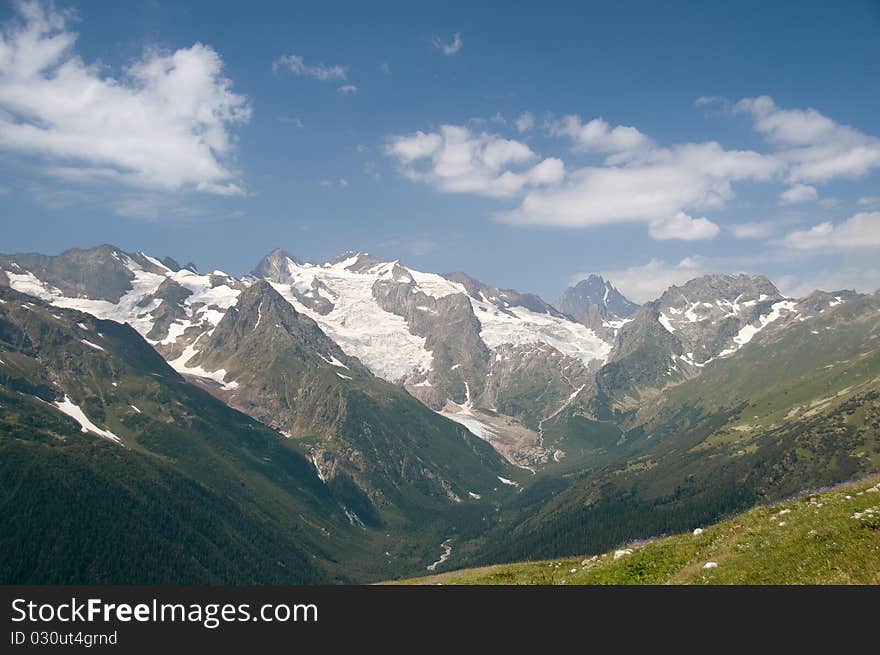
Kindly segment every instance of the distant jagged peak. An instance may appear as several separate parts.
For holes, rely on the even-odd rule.
[[[287,252],[279,248],[275,248],[261,259],[252,272],[252,275],[258,278],[265,278],[277,283],[286,283],[290,281],[291,277],[291,264],[298,266],[302,263]]]
[[[563,312],[580,321],[586,320],[592,313],[596,313],[595,307],[601,308],[599,312],[615,317],[628,318],[638,309],[639,305],[629,300],[608,280],[598,274],[589,274],[565,291],[557,306]]]
[[[500,289],[489,285],[463,272],[457,272],[447,273],[442,276],[448,280],[462,285],[470,296],[476,300],[489,303],[503,310],[516,306],[520,306],[537,313],[548,314],[557,317],[562,317],[561,312],[534,293],[522,293],[513,289]]]
[[[341,266],[347,270],[358,273],[365,272],[382,264],[387,263],[366,252],[358,251],[347,251],[327,261],[322,263],[322,266]]]
[[[816,290],[812,292],[798,301],[798,309],[803,312],[821,312],[828,308],[831,308],[857,299],[864,296],[853,289],[848,290],[840,290],[829,292],[821,290]]]

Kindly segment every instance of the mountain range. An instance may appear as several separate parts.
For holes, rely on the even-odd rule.
[[[638,306],[596,274],[567,289],[555,306],[532,294],[494,287],[460,272],[434,275],[357,252],[313,264],[276,249],[240,278],[106,245],[54,255],[0,254],[0,443],[4,449],[3,516],[19,524],[39,522],[39,536],[22,528],[3,537],[2,579],[7,582],[164,582],[344,582],[389,579],[438,567],[586,552],[707,522],[811,485],[828,484],[880,469],[880,295],[841,290],[788,299],[765,276],[707,275],[668,289],[657,300]],[[441,542],[455,553],[439,562]]]

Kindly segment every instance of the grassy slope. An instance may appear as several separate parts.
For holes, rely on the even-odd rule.
[[[408,584],[785,584],[880,584],[880,475],[869,479],[770,506],[760,507],[707,528],[698,536],[688,533],[667,537],[639,546],[630,546],[632,553],[614,560],[614,551],[592,558],[559,559],[455,571],[434,576],[404,581]],[[717,562],[717,568],[703,569],[706,562]],[[865,511],[873,509],[873,516]]]
[[[560,556],[579,551],[599,552],[620,543],[659,534],[671,534],[792,495],[800,490],[848,481],[880,470],[880,324],[877,320],[880,297],[872,296],[841,305],[780,332],[760,336],[733,357],[710,364],[700,377],[670,389],[645,409],[644,421],[615,441],[613,433],[604,436],[585,420],[580,426],[596,448],[592,468],[583,467],[583,472],[561,469],[571,465],[566,457],[552,474],[540,475],[507,507],[500,528],[469,550],[479,554],[471,560],[462,559],[469,551],[457,547],[457,564],[467,566]],[[578,437],[570,433],[560,446],[564,449]]]

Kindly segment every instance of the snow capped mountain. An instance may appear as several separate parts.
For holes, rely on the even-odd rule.
[[[610,343],[601,339],[590,330],[570,320],[536,296],[495,289],[461,273],[444,276],[409,269],[396,262],[381,262],[364,253],[355,253],[321,264],[303,263],[277,249],[262,259],[253,274],[267,279],[298,310],[312,317],[347,353],[359,357],[374,373],[391,381],[416,383],[432,370],[434,354],[426,344],[427,338],[414,324],[423,322],[408,314],[404,306],[409,301],[422,299],[412,307],[431,323],[441,321],[437,301],[456,295],[469,300],[471,310],[479,322],[479,337],[489,350],[505,344],[548,344],[588,365],[604,361],[610,351]]]
[[[61,307],[79,310],[100,318],[130,324],[179,372],[213,380],[220,385],[226,385],[224,370],[210,371],[186,365],[197,352],[198,342],[205,334],[210,335],[230,307],[235,304],[245,284],[218,270],[203,276],[187,268],[173,270],[158,260],[142,253],[128,254],[110,246],[102,246],[93,250],[68,251],[56,257],[32,256],[2,256],[0,263],[11,287]]]
[[[763,276],[739,275],[712,275],[692,280],[681,286],[673,286],[664,293],[656,304],[660,324],[681,343],[684,352],[679,358],[690,366],[702,366],[716,357],[728,356],[745,344],[759,331],[771,323],[789,315],[795,303],[784,298],[772,283]]]
[[[703,368],[711,363],[730,358],[751,342],[812,318],[857,296],[854,292],[817,292],[802,300],[785,298],[765,276],[732,275],[707,275],[668,289],[659,299],[640,308],[620,330],[607,363],[597,375],[598,394],[611,400],[613,406],[626,410],[636,407],[648,397],[655,396],[664,389],[701,374]]]
[[[263,278],[293,309],[309,318],[349,356],[358,358],[374,375],[403,386],[432,409],[455,412],[468,403],[510,414],[500,433],[535,434],[518,421],[537,421],[557,410],[578,386],[575,382],[602,366],[612,349],[611,340],[574,321],[534,295],[496,289],[461,273],[444,276],[410,269],[395,261],[385,263],[365,253],[348,253],[324,263],[307,263],[277,249],[262,259],[251,275],[238,280],[220,271],[199,275],[193,266],[181,268],[172,260],[161,261],[142,253],[129,254],[107,245],[91,250],[69,251],[56,257],[17,255],[0,258],[5,281],[12,287],[53,303],[132,325],[177,370],[222,393],[237,393],[242,366],[232,370],[220,358],[206,356],[216,339],[212,338],[222,319],[236,306],[242,291]],[[538,402],[517,402],[518,394],[542,379],[548,388],[534,390]],[[563,379],[553,371],[560,365],[568,372]]]
[[[342,350],[316,353],[325,362],[359,360],[371,374],[397,384],[431,408],[468,426],[516,464],[531,467],[565,455],[544,445],[544,425],[562,412],[587,412],[600,398],[624,408],[637,404],[643,393],[654,393],[696,375],[710,362],[729,357],[761,335],[813,317],[856,296],[852,292],[816,293],[800,301],[783,297],[767,278],[742,275],[709,275],[667,290],[659,300],[638,308],[601,276],[592,275],[566,291],[558,309],[534,295],[490,286],[461,272],[443,275],[413,270],[396,261],[384,262],[365,253],[350,252],[323,263],[304,262],[278,249],[265,256],[250,275],[237,279],[218,270],[202,275],[191,264],[181,268],[176,262],[104,246],[88,250],[71,250],[54,257],[33,254],[0,256],[0,283],[63,307],[130,324],[174,367],[246,411],[257,382],[231,344],[256,342],[251,338],[216,333],[219,325],[237,306],[244,290],[263,284],[299,314],[309,319]],[[250,311],[254,333],[264,320],[283,323],[260,299]],[[349,380],[353,374],[330,366],[331,379]]]

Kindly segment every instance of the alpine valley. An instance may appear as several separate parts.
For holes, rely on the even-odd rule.
[[[794,494],[880,472],[880,295],[838,290],[789,299],[762,276],[707,275],[667,289],[657,300],[638,306],[597,274],[579,281],[552,304],[533,294],[498,288],[460,272],[436,275],[353,251],[317,264],[274,249],[243,278],[105,245],[53,255],[0,254],[0,452],[0,580],[4,583],[363,583],[519,560],[599,553],[632,541],[683,532]]]

